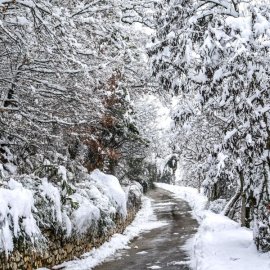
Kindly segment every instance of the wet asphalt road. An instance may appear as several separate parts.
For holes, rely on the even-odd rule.
[[[191,210],[187,203],[179,199],[175,199],[170,192],[164,190],[157,187],[155,190],[151,190],[147,195],[153,199],[152,205],[158,220],[167,222],[167,225],[152,230],[141,235],[130,243],[130,249],[119,251],[115,256],[111,257],[101,265],[93,269],[96,270],[144,270],[151,269],[182,270],[189,270],[188,264],[189,259],[184,249],[184,247],[186,240],[192,237],[196,231],[198,226],[197,222],[192,217],[190,212]]]

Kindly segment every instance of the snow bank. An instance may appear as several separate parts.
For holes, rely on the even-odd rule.
[[[253,234],[251,230],[245,228],[241,228],[239,224],[224,216],[206,211],[204,219],[199,228],[198,232],[195,236],[193,243],[193,252],[192,267],[197,270],[253,270],[259,268],[261,270],[270,270],[270,254],[261,254],[257,251],[253,241]]]
[[[239,224],[226,217],[221,214],[217,214],[205,209],[207,198],[199,193],[196,189],[187,187],[169,185],[161,183],[157,183],[156,186],[172,192],[177,197],[186,200],[190,205],[193,211],[193,213],[200,223],[198,231],[193,238],[188,241],[187,245],[191,258],[191,268],[198,270],[253,270],[259,268],[261,270],[270,270],[270,253],[265,254],[261,254],[257,251],[253,241],[253,231],[246,228],[242,228]]]
[[[82,259],[66,262],[53,268],[54,269],[78,270],[89,270],[102,263],[105,259],[114,254],[121,249],[129,249],[128,245],[130,241],[141,233],[150,230],[166,225],[166,223],[162,222],[156,220],[156,216],[154,214],[153,209],[151,205],[151,199],[144,197],[142,201],[142,207],[137,214],[134,220],[126,229],[123,234],[117,234],[113,235],[110,241],[104,243],[103,245],[96,249],[94,249],[90,252],[83,255]]]

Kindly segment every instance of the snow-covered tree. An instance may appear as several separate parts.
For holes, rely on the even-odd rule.
[[[94,199],[97,204],[103,203],[99,194],[102,189],[88,173],[98,168],[123,178],[130,173],[123,167],[133,158],[145,158],[146,143],[140,134],[133,118],[132,98],[148,88],[148,73],[145,54],[141,48],[146,39],[143,32],[137,34],[137,29],[131,24],[138,22],[146,25],[150,25],[152,15],[149,9],[153,2],[123,1],[119,0],[91,1],[85,0],[81,1],[11,0],[0,0],[0,182],[1,192],[15,194],[18,189],[29,193],[31,201],[23,201],[28,205],[26,217],[32,219],[32,212],[38,210],[34,215],[41,230],[49,228],[67,235],[78,232],[71,225],[71,216],[80,217],[79,206]],[[28,237],[25,233],[23,215],[20,211],[18,224],[4,217],[0,219],[0,243],[3,239],[2,227],[9,228],[13,224],[20,227],[21,235],[5,230],[13,240],[24,235],[32,240],[41,232],[34,226]],[[103,227],[97,228],[97,215],[94,223],[81,224],[87,229],[104,230],[113,225],[113,217],[121,212],[116,206],[114,213],[103,209]],[[89,218],[99,212],[92,205],[89,209]],[[14,186],[10,187],[10,178],[14,179]],[[107,210],[112,209],[107,199]],[[13,249],[11,240],[8,251]],[[4,211],[8,214],[6,201]],[[85,197],[85,190],[91,195]],[[144,19],[146,13],[150,16]]]
[[[3,148],[8,144],[18,145],[17,155],[21,161],[21,148],[32,154],[49,151],[60,151],[65,155],[68,148],[76,148],[79,141],[83,144],[93,148],[88,155],[97,155],[98,141],[103,140],[105,122],[115,113],[114,118],[124,118],[128,127],[128,120],[126,114],[129,110],[126,98],[131,90],[140,90],[144,87],[146,74],[141,67],[145,65],[145,58],[142,54],[138,38],[133,36],[132,31],[136,29],[126,25],[121,20],[130,16],[127,9],[137,9],[137,4],[130,2],[116,1],[88,2],[65,1],[60,4],[56,1],[51,2],[43,1],[1,1],[2,12],[1,25],[1,124],[1,136]],[[118,113],[108,104],[116,99]],[[111,144],[111,149],[104,149],[109,154],[115,155],[115,150]],[[93,160],[92,168],[96,167],[99,160]],[[125,130],[124,124],[117,128]]]
[[[228,199],[228,192],[234,190],[235,195],[231,197],[225,210],[225,214],[240,220],[243,226],[252,226],[256,229],[255,234],[255,239],[261,249],[269,250],[269,240],[266,235],[269,230],[269,222],[266,217],[266,208],[269,202],[269,181],[268,177],[269,165],[269,93],[267,85],[269,85],[269,45],[270,35],[269,6],[264,3],[260,4],[252,1],[248,4],[243,1],[202,1],[187,1],[162,2],[162,6],[157,22],[159,30],[153,46],[149,53],[152,58],[153,74],[157,76],[165,89],[179,96],[179,103],[175,116],[176,122],[180,122],[180,129],[179,134],[183,134],[179,148],[186,163],[190,156],[194,164],[193,168],[199,170],[203,166],[203,184],[211,199],[223,198]],[[195,171],[198,186],[201,181],[201,172]],[[234,216],[240,206],[240,216]]]

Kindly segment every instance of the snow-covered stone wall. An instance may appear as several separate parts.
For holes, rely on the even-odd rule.
[[[67,172],[64,167],[60,165],[58,172],[65,181],[62,181],[61,187],[45,178],[28,181],[27,177],[14,179],[10,178],[0,188],[0,269],[6,270],[27,269],[35,269],[39,267],[49,267],[77,257],[108,240],[113,233],[121,233],[132,220],[140,207],[142,188],[138,182],[132,182],[124,187],[120,186],[118,179],[111,175],[105,174],[98,170],[84,176],[84,181],[72,185],[66,178]]]
[[[116,233],[122,233],[127,226],[132,222],[140,206],[135,204],[134,207],[128,210],[126,218],[117,217],[115,220],[115,227],[107,232],[106,234],[100,235],[96,233],[89,232],[82,237],[72,237],[67,239],[62,235],[56,235],[48,231],[45,233],[48,240],[48,248],[42,252],[37,252],[33,249],[26,249],[22,248],[13,252],[8,256],[7,258],[3,252],[0,256],[0,260],[1,270],[25,270],[36,269],[40,267],[51,267],[62,263],[65,261],[71,260],[78,257],[94,248],[98,247],[106,241],[109,240],[112,235]]]

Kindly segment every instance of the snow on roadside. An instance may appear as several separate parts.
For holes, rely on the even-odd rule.
[[[216,214],[208,210],[205,210],[207,199],[194,188],[177,186],[160,183],[157,183],[156,186],[172,192],[174,196],[187,201],[190,205],[193,211],[193,215],[196,217],[200,224],[198,231],[193,238],[188,241],[187,245],[191,258],[191,267],[196,270],[253,270],[259,268],[261,270],[270,270],[270,253],[262,254],[257,251],[253,241],[253,231],[246,228],[242,228],[239,224],[220,214]]]
[[[253,235],[252,230],[246,228],[242,228],[239,224],[220,214],[216,214],[206,210],[205,217],[200,226],[198,232],[195,236],[193,243],[193,262],[192,266],[197,270],[253,270],[258,268],[261,270],[270,270],[270,254],[261,254],[257,251],[253,241]]]
[[[102,245],[98,248],[91,251],[83,255],[81,259],[65,262],[63,264],[53,267],[53,269],[79,270],[89,270],[98,265],[102,263],[105,259],[114,254],[121,249],[129,249],[128,245],[130,241],[141,233],[166,225],[165,222],[158,221],[153,211],[151,204],[151,198],[143,197],[142,203],[142,207],[137,214],[134,220],[125,230],[123,234],[114,234],[110,240]]]

